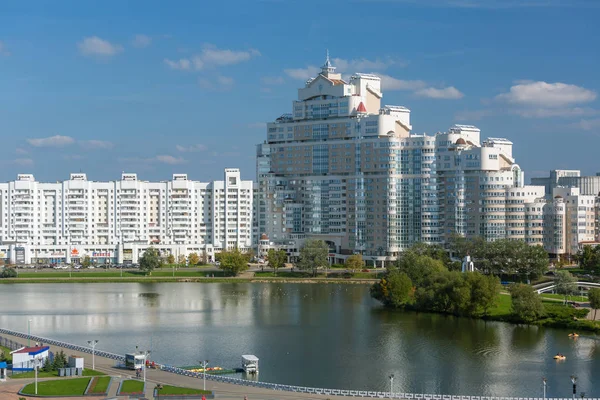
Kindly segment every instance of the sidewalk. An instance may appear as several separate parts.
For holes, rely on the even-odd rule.
[[[232,400],[243,400],[245,395],[250,400],[307,399],[323,400],[328,399],[346,399],[345,397],[280,391],[236,385],[227,383],[206,380],[206,389],[214,392],[217,399]],[[157,384],[162,384],[202,389],[204,381],[200,378],[195,378],[176,374],[160,370],[146,369],[146,387],[145,394],[148,399],[154,399],[153,394],[154,389]],[[114,367],[116,361],[95,355],[95,369],[113,377],[108,393],[108,398],[115,398],[117,390],[121,381],[127,379],[135,379],[135,371]],[[34,381],[31,379],[9,379],[8,381],[0,384],[0,400],[20,400],[16,394],[25,384]],[[50,351],[55,352],[62,350],[68,355],[75,355],[85,358],[85,368],[91,368],[92,355],[50,345]],[[5,334],[0,335],[22,343],[24,339]],[[69,400],[91,399],[89,397],[77,398],[68,396]],[[24,396],[29,400],[37,398]],[[127,399],[128,397],[122,396],[118,399]],[[110,350],[110,346],[106,346],[106,351]],[[96,397],[90,397],[94,399],[103,399]]]

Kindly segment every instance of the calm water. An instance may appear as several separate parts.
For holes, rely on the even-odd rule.
[[[118,284],[36,284],[0,285],[0,327],[26,331],[28,318],[32,318],[31,333],[83,345],[90,339],[100,339],[98,348],[119,353],[132,352],[137,344],[143,349],[151,349],[154,360],[180,366],[198,364],[198,360],[209,359],[214,366],[238,367],[241,354],[256,354],[260,359],[260,380],[280,383],[335,388],[389,391],[389,373],[395,374],[394,391],[407,392],[534,397],[542,394],[541,377],[548,377],[548,396],[571,397],[570,374],[579,376],[578,390],[600,398],[600,340],[583,337],[572,341],[564,331],[469,320],[436,315],[394,312],[383,309],[369,297],[368,287],[351,285],[275,284],[122,283]],[[567,361],[557,363],[551,357],[559,351],[567,356]]]

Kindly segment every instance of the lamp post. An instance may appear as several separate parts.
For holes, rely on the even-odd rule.
[[[96,340],[89,340],[87,341],[88,345],[92,347],[92,370],[95,370],[95,347],[98,343],[100,341]]]
[[[389,376],[390,382],[390,399],[393,395],[393,386],[394,374],[390,374]]]
[[[38,392],[38,368],[40,364],[41,360],[41,357],[34,357],[33,359],[35,379],[35,393],[37,396]]]
[[[573,385],[573,394],[572,396],[573,400],[575,400],[576,393],[576,387],[577,377],[575,375],[571,375],[570,379]]]
[[[206,368],[209,360],[204,360],[199,362],[203,363],[202,364],[203,368],[203,390],[206,390],[206,382],[205,378],[206,374]]]
[[[543,377],[542,379],[543,385],[543,400],[546,400],[546,392],[547,382],[547,378]]]
[[[142,354],[144,354],[144,358],[143,373],[143,381],[146,382],[146,364],[148,356],[151,354],[151,351],[147,350]]]
[[[30,335],[31,325],[32,319],[28,319],[28,347],[30,347]]]

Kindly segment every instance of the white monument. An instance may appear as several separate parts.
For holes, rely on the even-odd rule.
[[[470,255],[467,254],[464,258],[462,264],[462,272],[474,272],[475,270],[473,261],[471,259]]]

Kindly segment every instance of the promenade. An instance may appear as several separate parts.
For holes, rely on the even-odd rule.
[[[321,395],[302,393],[296,393],[244,386],[206,380],[206,389],[214,392],[217,399],[231,400],[235,399],[240,400],[247,396],[248,400],[304,399],[342,399],[342,396]],[[203,379],[184,376],[156,369],[146,369],[146,398],[154,400],[153,393],[156,384],[164,384],[202,389],[203,385]],[[135,379],[135,371],[115,367],[116,361],[95,355],[95,369],[113,377],[112,383],[109,389],[108,398],[128,399],[128,396],[116,396],[120,381],[127,379]],[[22,396],[16,394],[24,385],[33,381],[33,379],[10,379],[6,382],[0,384],[0,400],[18,400],[20,396],[28,399],[33,399],[36,397]],[[52,352],[63,350],[67,356],[76,355],[84,358],[86,368],[92,368],[92,355],[90,354],[49,345]],[[2,336],[20,343],[25,341],[21,338],[2,333]],[[65,399],[90,399],[90,397],[65,397]],[[38,379],[39,382],[48,379]]]

